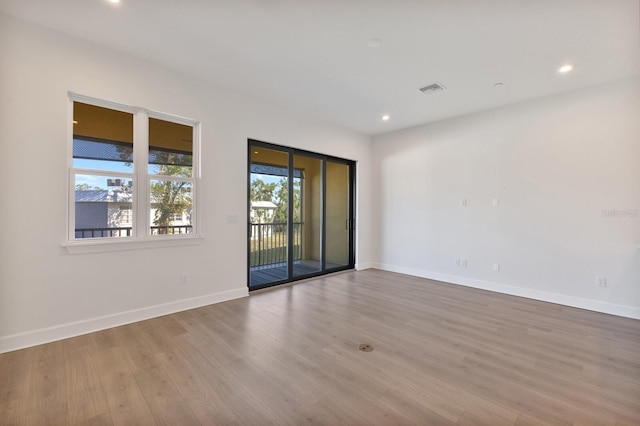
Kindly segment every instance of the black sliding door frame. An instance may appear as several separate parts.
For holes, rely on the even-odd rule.
[[[248,240],[247,257],[247,279],[249,290],[256,290],[344,270],[354,269],[355,265],[355,179],[355,162],[350,160],[260,141],[249,138],[248,143],[247,200],[247,236]],[[253,148],[263,148],[288,154],[287,177],[287,214],[287,275],[286,279],[274,281],[265,284],[251,285],[251,238],[252,232],[251,213],[251,180],[252,152]],[[294,275],[294,246],[295,242],[294,227],[295,208],[294,197],[294,179],[295,175],[294,160],[296,155],[321,160],[321,249],[320,270],[305,274]],[[348,231],[348,264],[329,268],[326,267],[326,249],[327,245],[326,226],[327,203],[326,168],[327,161],[348,166],[349,179],[348,184],[348,218],[346,226]],[[301,189],[301,200],[305,191]]]

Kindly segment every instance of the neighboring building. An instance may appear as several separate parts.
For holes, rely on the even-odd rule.
[[[98,230],[121,229],[125,230],[132,228],[132,193],[119,189],[112,189],[108,190],[75,190],[75,208],[76,238],[84,238],[92,236],[106,236],[105,234],[89,235],[78,230]],[[174,227],[190,227],[191,223],[189,211],[182,214],[175,214],[169,226]],[[157,209],[153,202],[150,211],[150,222],[152,226]],[[186,228],[183,232],[175,232],[180,233],[189,232]],[[124,236],[129,234],[117,234],[117,236]],[[116,236],[112,233],[108,236]]]
[[[251,206],[250,217],[252,223],[268,223],[272,222],[277,206],[273,202],[269,201],[251,201]]]
[[[75,193],[75,211],[76,229],[103,228],[124,228],[132,226],[132,210],[131,193],[118,190],[77,190]]]
[[[251,201],[250,218],[252,224],[251,229],[251,238],[256,240],[259,236],[262,238],[271,236],[273,231],[273,226],[259,226],[263,224],[269,224],[273,222],[273,220],[277,206],[272,201]]]

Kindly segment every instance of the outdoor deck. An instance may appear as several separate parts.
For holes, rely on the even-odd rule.
[[[252,267],[250,269],[250,287],[261,286],[273,282],[284,280],[287,278],[287,262],[277,263]],[[319,261],[307,260],[294,260],[294,276],[301,276],[320,271],[321,266]],[[336,264],[327,263],[325,268],[329,269],[341,266]]]

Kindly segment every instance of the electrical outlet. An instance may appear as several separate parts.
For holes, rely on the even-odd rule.
[[[461,258],[460,260],[459,258],[455,260],[455,265],[456,267],[460,267],[461,265]]]
[[[465,258],[463,261],[462,259],[461,265],[463,268],[467,268],[467,261]]]
[[[179,283],[181,285],[186,285],[189,283],[189,279],[188,274],[183,272],[183,273],[180,274],[180,278]]]
[[[596,278],[596,286],[599,287],[607,287],[607,282],[606,277],[598,276]]]
[[[460,204],[461,204],[462,207],[466,207],[468,205],[468,201],[465,197],[465,199],[462,199]]]
[[[493,266],[493,271],[498,272],[500,272],[500,264],[498,263],[494,263]]]

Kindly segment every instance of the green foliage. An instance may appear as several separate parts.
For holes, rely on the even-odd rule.
[[[253,201],[272,201],[274,196],[274,192],[278,183],[275,182],[271,183],[266,183],[260,179],[256,179],[251,182],[250,193],[250,199]]]
[[[170,226],[173,215],[182,215],[191,209],[192,205],[192,195],[189,190],[190,186],[187,182],[175,180],[157,180],[152,183],[150,188],[151,196],[156,208],[155,214],[153,222],[155,226]],[[157,172],[161,175],[179,177],[190,177],[192,168],[188,167],[169,165],[162,165]]]
[[[81,183],[83,184],[76,184],[75,189],[76,191],[91,190],[99,190],[103,188],[98,187],[93,187],[86,183]]]
[[[174,215],[182,215],[192,209],[192,196],[189,184],[185,182],[174,180],[157,180],[152,183],[150,188],[151,196],[156,209],[153,221],[154,226],[170,226]],[[192,177],[192,154],[156,151],[152,152],[156,166],[155,173],[162,176],[183,177]],[[121,160],[130,166],[133,158],[133,144],[129,145],[119,145],[118,149]],[[121,188],[125,191],[131,190],[130,186],[126,188]]]
[[[288,210],[288,180],[284,178],[277,182],[267,183],[258,178],[251,181],[250,191],[251,201],[272,201],[276,206],[273,219],[273,222],[287,222]],[[293,199],[294,197],[294,215],[293,222],[301,222],[301,179],[294,177]],[[264,212],[258,211],[258,216]]]

